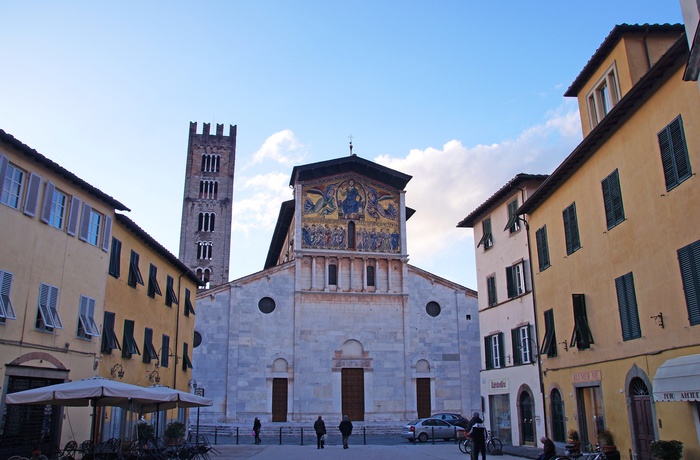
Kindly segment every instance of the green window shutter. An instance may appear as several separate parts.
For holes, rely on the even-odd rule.
[[[514,270],[512,266],[506,267],[506,271],[507,291],[508,298],[512,298],[516,296],[516,290],[515,275]]]
[[[636,300],[633,277],[631,272],[620,277],[615,280],[623,340],[629,340],[641,337],[641,332],[638,314],[638,308]]]
[[[485,363],[486,369],[493,369],[492,344],[492,336],[488,336],[484,338]]]
[[[594,343],[588,324],[585,302],[585,294],[572,294],[574,317],[575,326],[573,332],[570,347],[576,345],[578,349],[585,349],[590,348],[590,344]]]
[[[502,333],[498,333],[497,338],[498,342],[499,362],[499,367],[504,369],[505,365],[505,359],[504,338],[504,334]]]
[[[568,256],[580,248],[580,243],[576,212],[575,203],[573,203],[563,211],[563,217],[565,234],[565,238],[567,251]]]
[[[550,266],[550,260],[549,255],[547,235],[547,231],[546,226],[544,226],[536,231],[536,239],[539,269],[541,272]]]
[[[657,135],[660,149],[662,164],[667,191],[670,190],[686,179],[690,177],[692,173],[688,155],[687,148],[681,116],[679,116],[666,127]]]
[[[622,201],[618,170],[617,169],[602,181],[602,188],[607,227],[609,230],[624,220],[624,211]]]
[[[497,301],[496,293],[495,276],[491,276],[487,278],[487,287],[488,301],[488,305],[491,306],[496,305]]]
[[[521,350],[519,329],[517,328],[511,330],[512,349],[513,363],[515,365],[522,365],[521,354]]]
[[[691,325],[695,325],[700,324],[700,306],[698,297],[700,294],[700,241],[697,241],[692,244],[678,250],[678,257],[688,313],[688,318]]]

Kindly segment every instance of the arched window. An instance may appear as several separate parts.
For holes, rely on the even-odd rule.
[[[197,258],[201,260],[210,260],[212,257],[212,242],[197,242]]]
[[[553,442],[566,442],[566,426],[565,421],[564,406],[561,394],[556,388],[551,391],[550,400]]]
[[[198,226],[198,231],[210,232],[214,231],[215,219],[215,213],[199,213]]]

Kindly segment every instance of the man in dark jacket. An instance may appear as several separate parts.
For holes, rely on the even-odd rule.
[[[348,448],[348,439],[352,432],[353,427],[352,423],[347,415],[345,415],[340,423],[339,427],[338,427],[342,435],[343,444],[343,448],[346,449]]]
[[[539,456],[537,460],[550,460],[556,455],[556,451],[554,443],[548,438],[543,436],[539,439],[543,445],[543,453]]]
[[[468,434],[471,438],[472,449],[471,452],[471,460],[478,460],[478,455],[480,451],[481,453],[482,460],[486,460],[486,431],[484,423],[480,416],[479,412],[474,412],[472,418],[469,423],[470,428]]]
[[[314,424],[314,429],[316,433],[317,437],[317,449],[323,449],[325,442],[322,436],[326,435],[326,427],[321,415],[319,415],[317,420]]]

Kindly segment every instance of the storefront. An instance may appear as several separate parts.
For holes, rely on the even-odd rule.
[[[492,436],[499,438],[505,444],[512,444],[511,412],[510,408],[509,379],[496,379],[488,381],[489,389],[489,412],[490,428],[492,432]]]
[[[572,381],[575,389],[579,432],[579,435],[582,445],[593,444],[597,443],[597,433],[605,427],[603,396],[601,385],[601,370],[592,370],[572,374]]]

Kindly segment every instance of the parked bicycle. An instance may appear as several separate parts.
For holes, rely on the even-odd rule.
[[[600,445],[596,444],[595,448],[590,448],[589,446],[590,452],[581,452],[577,447],[575,450],[567,445],[565,455],[555,456],[553,460],[607,460],[607,456],[605,454],[601,449]]]
[[[501,440],[496,437],[492,437],[490,430],[487,430],[486,448],[488,453],[490,454],[496,450],[502,451],[502,444]],[[458,443],[460,451],[466,454],[471,454],[471,438],[467,437],[466,439],[462,440]]]

